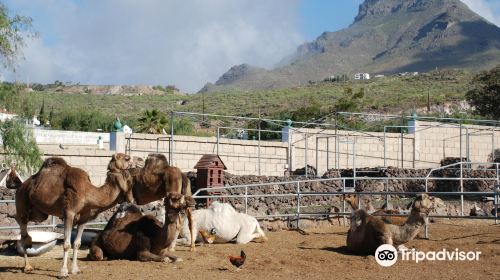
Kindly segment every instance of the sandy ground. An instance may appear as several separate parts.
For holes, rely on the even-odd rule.
[[[416,239],[406,245],[421,251],[441,250],[445,248],[451,251],[457,248],[462,251],[481,251],[480,261],[426,261],[419,263],[399,260],[393,267],[385,268],[378,265],[373,256],[358,256],[349,254],[344,248],[347,228],[336,226],[318,228],[309,230],[304,234],[294,231],[269,232],[269,242],[263,243],[253,242],[245,245],[231,244],[215,244],[210,247],[206,246],[197,247],[197,251],[193,253],[189,252],[187,247],[178,247],[177,255],[183,258],[184,262],[174,263],[143,263],[135,261],[121,260],[94,262],[86,260],[87,250],[81,250],[79,254],[79,263],[82,273],[69,277],[73,279],[180,279],[260,279],[360,279],[500,279],[500,225],[492,225],[492,222],[468,221],[464,222],[444,220],[430,225],[430,240]],[[54,250],[44,255],[30,259],[35,271],[28,274],[22,272],[23,258],[3,252],[0,256],[0,279],[53,279],[58,275],[61,263],[62,247],[58,245]],[[247,261],[240,271],[236,272],[227,259],[227,254],[238,254],[242,248],[247,254]]]

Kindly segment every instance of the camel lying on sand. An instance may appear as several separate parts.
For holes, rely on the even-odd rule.
[[[102,187],[96,187],[90,182],[89,175],[81,169],[69,166],[62,158],[52,157],[45,160],[40,170],[23,183],[17,177],[14,169],[10,172],[7,182],[7,188],[16,189],[15,199],[16,203],[16,220],[20,227],[21,233],[20,245],[25,249],[31,247],[32,242],[27,230],[28,221],[41,222],[47,219],[49,214],[64,219],[64,246],[63,265],[60,272],[61,277],[68,276],[67,262],[70,245],[71,229],[77,224],[77,234],[73,245],[72,274],[79,273],[77,262],[77,253],[81,243],[81,237],[86,223],[96,218],[98,214],[127,199],[132,199],[131,190],[126,182],[128,174],[127,170],[130,166],[130,157],[124,154],[114,154],[109,164],[106,181]],[[34,270],[29,264],[26,250],[24,250],[25,272]]]
[[[173,193],[169,193],[165,199],[166,203],[166,214],[164,226],[153,215],[143,215],[137,206],[126,203],[122,204],[119,209],[108,222],[105,228],[93,242],[90,249],[89,256],[90,260],[102,260],[106,258],[138,260],[141,261],[180,261],[181,259],[167,253],[166,249],[176,238],[177,225],[180,211],[186,207],[184,196],[180,194]]]
[[[192,215],[192,209],[195,204],[194,199],[192,199],[191,185],[187,176],[182,173],[180,169],[169,165],[165,156],[160,154],[149,154],[146,160],[143,168],[133,168],[131,171],[133,194],[135,200],[138,205],[142,205],[165,198],[170,194],[176,193],[184,195],[185,201],[185,211],[189,222],[189,226],[192,238],[191,251],[195,250],[194,238],[196,234],[193,228],[194,225]],[[183,219],[179,216],[178,226],[175,230],[177,239]],[[170,252],[175,250],[175,241],[169,247]]]
[[[208,209],[200,209],[194,210],[193,215],[195,225],[194,227],[197,234],[200,230],[207,231],[215,230],[216,234],[216,242],[220,243],[227,242],[234,240],[239,244],[245,244],[257,238],[261,238],[262,242],[267,241],[267,237],[261,228],[256,218],[252,216],[242,213],[238,213],[229,203],[222,203],[214,201]],[[182,238],[177,241],[182,244],[188,244],[192,241],[188,233],[188,224],[185,220],[183,226],[181,233]]]
[[[351,226],[348,232],[347,241],[347,246],[350,251],[354,253],[366,253],[370,254],[374,253],[379,246],[383,244],[390,244],[397,247],[406,243],[415,238],[421,228],[425,223],[430,211],[437,206],[434,198],[425,194],[421,194],[414,200],[410,214],[406,222],[402,225],[386,224],[381,218],[372,216],[362,209],[356,210],[351,217]]]

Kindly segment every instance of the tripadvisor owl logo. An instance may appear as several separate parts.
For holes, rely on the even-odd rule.
[[[398,256],[397,251],[395,247],[389,244],[383,244],[376,249],[375,256],[376,262],[380,265],[385,267],[389,267],[395,264],[397,260]]]

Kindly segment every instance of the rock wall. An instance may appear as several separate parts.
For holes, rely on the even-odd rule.
[[[276,176],[241,176],[225,173],[225,184],[230,186],[255,185],[248,188],[248,195],[278,195],[274,197],[257,197],[249,198],[246,210],[244,198],[227,198],[221,200],[230,203],[239,211],[259,217],[280,214],[295,214],[297,207],[297,185],[301,192],[309,192],[318,193],[343,191],[342,180],[306,182],[302,182],[307,178],[303,176],[280,177]],[[421,192],[425,190],[425,179],[403,180],[389,179],[385,180],[363,179],[368,177],[375,178],[395,178],[399,177],[416,178],[424,178],[430,170],[426,169],[412,169],[390,168],[382,169],[364,168],[355,170],[357,178],[355,188],[356,192],[383,191],[387,188],[390,191]],[[342,210],[342,201],[341,196],[316,195],[312,196],[304,194],[300,198],[301,213],[334,213]],[[15,203],[0,202],[0,226],[15,226]],[[460,191],[460,181],[428,180],[428,190],[433,192],[448,191]],[[459,196],[439,196],[446,202],[446,207],[435,212],[441,215],[458,215],[460,211]],[[493,207],[491,202],[481,202],[481,196],[467,197],[464,208],[467,216],[473,206],[478,206],[482,213],[491,214]],[[493,191],[494,181],[476,180],[464,181],[464,191]],[[463,169],[463,178],[495,178],[496,174],[493,170],[473,169]],[[158,201],[141,207],[144,213],[156,215],[162,220],[164,215],[162,202]],[[324,179],[346,177],[353,177],[353,169],[334,170],[330,169],[321,177]],[[364,195],[361,202],[363,207],[370,201],[375,208],[380,208],[384,202],[384,195]],[[460,170],[454,169],[446,169],[434,172],[432,177],[445,178],[460,178]],[[15,191],[0,186],[0,200],[14,200]],[[403,207],[412,199],[404,196],[391,196],[391,205],[397,205]],[[99,215],[95,222],[105,222],[110,218],[116,209],[115,207]],[[245,187],[217,192],[228,195],[245,195]],[[193,193],[197,191],[196,184],[196,172],[188,172],[188,177],[193,188]],[[197,199],[198,207],[206,207],[207,199]],[[292,218],[282,219],[281,225],[289,225]],[[354,184],[353,180],[346,180],[346,186],[351,188]],[[42,224],[50,224],[52,220],[48,219]],[[326,219],[327,215],[314,218]],[[292,183],[282,184],[290,181],[296,181]],[[290,196],[279,196],[279,195],[290,194]],[[345,211],[351,211],[348,206]],[[58,218],[56,223],[62,223]]]

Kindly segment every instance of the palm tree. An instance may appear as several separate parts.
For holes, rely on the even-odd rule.
[[[169,124],[167,119],[165,115],[161,112],[155,109],[151,110],[146,110],[143,112],[143,116],[139,118],[139,131],[148,133],[157,134],[161,133],[167,129]]]

